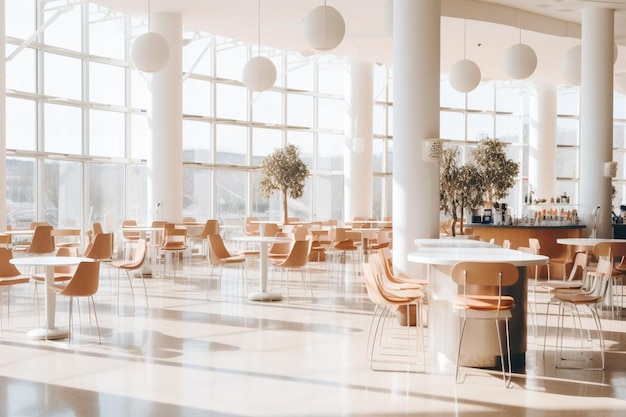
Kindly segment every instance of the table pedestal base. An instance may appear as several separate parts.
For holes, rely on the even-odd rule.
[[[63,339],[68,337],[68,328],[59,328],[57,327],[49,329],[43,328],[38,328],[30,330],[27,334],[29,338],[42,340],[47,339],[55,340],[56,339]],[[45,336],[47,332],[47,337]]]
[[[282,300],[282,295],[277,293],[261,292],[256,292],[248,294],[248,299],[252,301],[278,301]]]

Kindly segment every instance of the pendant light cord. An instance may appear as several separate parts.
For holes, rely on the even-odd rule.
[[[260,29],[261,23],[261,0],[258,0],[258,10],[257,17],[258,23],[258,45],[257,56],[260,56],[261,42],[261,27]]]
[[[152,31],[151,30],[151,0],[148,0],[148,32]]]
[[[466,29],[467,19],[464,19],[464,53],[463,57],[465,61],[466,57],[466,47],[467,43],[466,42]]]

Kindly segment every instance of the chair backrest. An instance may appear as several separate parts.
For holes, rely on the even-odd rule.
[[[1,246],[6,248],[10,248],[12,244],[12,236],[8,234],[0,234],[0,244]]]
[[[374,275],[376,273],[375,269],[368,263],[363,263],[363,274],[367,292],[370,300],[376,304],[385,305],[387,304],[387,300],[383,296],[380,291],[376,283],[376,279]]]
[[[51,225],[47,222],[32,222],[29,224],[29,228],[32,230],[33,230],[38,226],[42,226]]]
[[[98,234],[99,234],[103,233],[103,229],[100,222],[95,222],[93,223],[92,224],[92,231],[94,236]]]
[[[292,242],[276,242],[271,245],[268,253],[271,255],[287,255],[290,251]],[[279,232],[274,236],[283,237],[290,237],[291,235],[287,233],[283,232]]]
[[[140,232],[138,231],[133,231],[123,230],[123,238],[128,239],[137,240],[140,236]],[[122,221],[122,227],[128,227],[137,226],[137,224],[136,220],[132,219],[127,219]]]
[[[595,273],[591,275],[591,282],[586,283],[588,294],[594,297],[597,302],[603,300],[610,284],[613,268],[612,262],[605,258],[601,258],[598,262]]]
[[[232,256],[226,247],[222,238],[218,233],[213,235],[208,235],[207,237],[209,245],[209,257],[211,264],[218,265],[224,262],[221,260]]]
[[[0,278],[6,278],[15,277],[21,275],[20,271],[18,270],[16,266],[10,263],[10,259],[12,259],[12,251],[7,248],[0,248]]]
[[[182,228],[166,228],[164,231],[164,236],[163,240],[162,249],[169,250],[180,250],[186,248],[187,230]]]
[[[510,249],[511,245],[511,241],[507,239],[506,238],[503,242],[502,247],[505,249]]]
[[[585,272],[589,264],[589,254],[586,252],[577,252],[568,278],[569,282],[574,279],[579,270],[581,271],[584,277]]]
[[[279,264],[280,267],[297,268],[305,266],[307,264],[311,248],[311,240],[296,240],[291,247],[286,259]]]
[[[35,227],[33,236],[31,242],[29,246],[25,251],[26,253],[35,254],[40,254],[51,253],[55,251],[54,239],[51,233],[53,227],[49,225],[40,225]]]
[[[183,217],[182,222],[185,223],[195,223],[196,221],[197,220],[193,217]]]
[[[451,277],[458,285],[462,285],[466,287],[470,286],[474,287],[476,294],[481,293],[492,295],[498,295],[498,288],[512,286],[517,282],[519,275],[517,268],[512,264],[508,263],[494,262],[458,262],[452,268],[451,273]]]
[[[294,228],[292,232],[294,237],[295,241],[301,240],[305,240],[308,238],[309,232],[309,227],[305,225],[299,225],[295,227]]]
[[[124,263],[124,268],[131,269],[136,269],[140,268],[143,264],[145,260],[147,252],[147,244],[145,239],[138,239],[134,245],[134,250],[133,259],[128,262]]]
[[[613,258],[626,256],[626,241],[622,242],[601,242],[594,245],[593,251],[594,255],[598,258],[605,257],[609,257]]]
[[[56,251],[56,256],[78,256],[78,247],[61,247]],[[76,266],[72,265],[63,265],[59,266],[54,266],[54,273],[60,273],[69,274],[75,271]]]
[[[279,229],[278,224],[274,223],[265,223],[263,226],[262,230],[263,232],[263,236],[271,236],[269,237],[275,236],[279,231]]]
[[[287,217],[287,224],[297,223],[300,222],[300,218],[298,217]]]
[[[529,238],[529,246],[532,254],[539,254],[541,249],[539,241],[537,238]]]
[[[99,260],[106,260],[111,258],[113,253],[113,233],[99,233],[101,234],[96,234],[92,242],[88,246],[85,252],[84,256],[92,259]]]
[[[208,219],[205,224],[205,225],[203,229],[198,236],[198,237],[203,239],[208,237],[208,235],[213,234],[219,234],[219,221],[216,219]]]
[[[259,221],[257,217],[250,216],[245,218],[244,229],[244,233],[247,235],[259,235],[260,233],[260,226],[258,223],[254,223],[255,221]]]
[[[60,294],[72,297],[79,296],[90,296],[94,294],[98,291],[99,281],[100,265],[100,261],[85,261],[79,263],[72,277],[65,288],[58,293]]]

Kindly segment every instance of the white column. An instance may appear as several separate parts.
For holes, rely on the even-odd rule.
[[[556,124],[557,112],[556,87],[552,85],[537,85],[531,95],[530,107],[529,142],[529,170],[528,175],[530,187],[536,197],[550,199],[562,194],[556,188]]]
[[[6,203],[6,57],[5,44],[6,40],[5,27],[5,0],[0,0],[0,8],[3,12],[0,21],[0,55],[2,62],[0,65],[0,90],[1,94],[0,103],[0,149],[3,155],[0,159],[0,231],[6,231],[6,214],[7,210]]]
[[[373,182],[372,171],[373,106],[373,63],[352,61],[347,74],[345,97],[345,130],[346,134],[344,142],[344,221],[350,221],[356,216],[367,218],[372,216],[372,186]]]
[[[152,132],[152,150],[147,164],[149,169],[149,202],[151,209],[156,211],[156,207],[160,202],[159,213],[159,220],[173,221],[181,221],[183,201],[182,184],[183,172],[182,163],[182,15],[171,13],[158,13],[151,16],[151,30],[162,35],[168,41],[170,53],[169,61],[164,69],[152,75],[152,107],[149,113],[149,126]],[[154,211],[151,215],[156,216]]]
[[[613,126],[613,65],[614,43],[614,10],[589,7],[582,11],[582,50],[580,112],[580,194],[581,212],[588,227],[587,232],[591,234],[593,226],[593,214],[596,207],[600,206],[597,228],[597,237],[607,238],[612,236],[611,211],[611,179],[603,176],[604,163],[612,160]]]
[[[426,162],[423,157],[425,139],[439,137],[440,111],[440,0],[394,0],[393,7],[394,105],[393,172],[393,266],[400,271],[416,276],[422,272],[418,265],[408,263],[407,254],[415,249],[414,239],[419,238],[437,238],[439,234],[439,164]]]

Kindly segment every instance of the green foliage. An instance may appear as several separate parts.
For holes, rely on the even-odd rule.
[[[520,168],[519,163],[507,158],[504,143],[495,138],[484,137],[480,141],[472,153],[475,165],[477,166],[485,184],[485,200],[493,203],[498,200],[504,198],[509,195],[509,190],[514,186]]]
[[[283,148],[277,148],[261,162],[261,168],[263,176],[259,184],[260,190],[268,199],[274,191],[279,191],[283,197],[283,219],[286,224],[287,217],[287,196],[297,199],[302,197],[304,190],[305,181],[309,174],[309,171],[305,163],[299,157],[300,151],[298,147],[292,144],[288,144]]]

